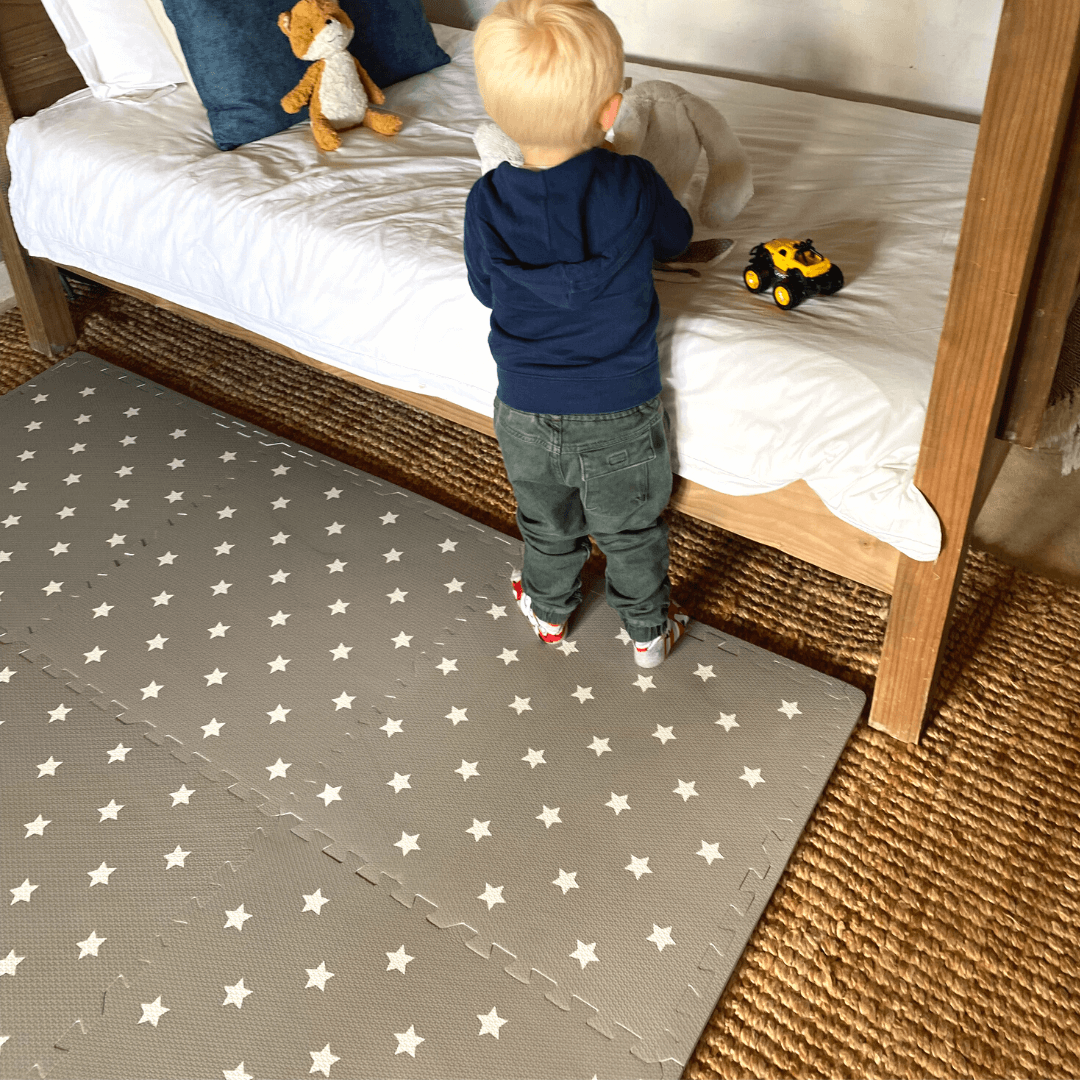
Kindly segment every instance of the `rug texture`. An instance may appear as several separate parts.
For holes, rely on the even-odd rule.
[[[859,725],[686,1069],[688,1077],[1074,1077],[1080,1074],[1080,699],[1080,592],[974,555],[965,574],[939,696],[919,747],[907,747]],[[494,529],[514,534],[513,501],[494,440],[112,292],[82,291],[74,307],[81,349],[455,509]],[[682,515],[671,514],[672,574],[676,594],[695,619],[871,692],[888,610],[888,597]],[[29,349],[16,311],[0,319],[0,390],[13,389],[53,363]]]

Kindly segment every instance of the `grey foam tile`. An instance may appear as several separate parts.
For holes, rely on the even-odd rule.
[[[484,1078],[660,1076],[660,1067],[633,1053],[642,1049],[623,1031],[601,1031],[593,1012],[579,1001],[564,1010],[547,998],[542,980],[524,984],[506,973],[498,956],[484,960],[426,920],[422,901],[407,910],[384,889],[365,882],[289,831],[285,817],[259,830],[251,857],[235,871],[224,870],[219,891],[200,907],[190,907],[146,969],[109,988],[102,1016],[89,1028],[72,1032],[48,1065],[48,1077],[215,1076],[260,1078],[274,1076]]]
[[[261,813],[144,738],[138,726],[117,722],[121,708],[63,670],[35,663],[13,645],[0,645],[0,758],[3,762],[0,834],[3,910],[0,926],[0,1033],[7,1038],[0,1054],[3,1076],[21,1075],[50,1053],[53,1042],[78,1021],[85,1022],[100,1009],[103,990],[119,973],[137,970],[154,950],[154,936],[190,897],[209,890],[222,861],[242,859]]]

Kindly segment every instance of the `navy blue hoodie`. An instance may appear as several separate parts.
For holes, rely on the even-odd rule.
[[[632,408],[661,393],[656,335],[660,307],[652,279],[653,259],[669,259],[685,250],[693,231],[692,221],[650,162],[640,157],[619,155],[603,147],[589,150],[547,170],[535,171],[503,163],[476,182],[467,199],[463,245],[471,290],[492,311],[489,344],[498,369],[500,400],[513,408],[529,412],[569,414],[616,412]]]

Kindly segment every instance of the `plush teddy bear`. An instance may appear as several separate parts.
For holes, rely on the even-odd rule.
[[[634,85],[628,79],[609,145],[616,152],[641,156],[651,162],[679,200],[683,198],[704,149],[709,168],[697,214],[702,224],[712,229],[736,217],[753,195],[753,180],[748,156],[722,115],[712,105],[671,82],[649,81]],[[473,135],[484,174],[505,160],[520,166],[524,159],[519,147],[495,124],[487,121]]]
[[[341,146],[340,131],[363,125],[382,135],[394,135],[401,129],[402,119],[392,114],[376,112],[369,108],[369,102],[382,105],[386,97],[360,63],[346,48],[354,35],[354,25],[346,13],[332,0],[299,0],[292,9],[279,15],[278,26],[288,36],[293,53],[302,60],[312,61],[300,83],[280,101],[285,112],[295,113],[308,103],[314,141],[321,151],[333,151]]]

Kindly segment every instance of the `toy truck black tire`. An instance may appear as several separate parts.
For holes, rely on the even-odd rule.
[[[771,261],[761,245],[757,245],[750,253],[751,260],[743,272],[743,281],[746,288],[753,293],[759,293],[768,289],[775,279],[775,273]]]
[[[821,295],[832,295],[838,291],[843,287],[844,281],[843,274],[839,267],[833,264],[829,269],[822,277],[820,288]]]

